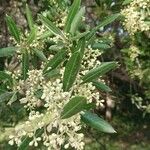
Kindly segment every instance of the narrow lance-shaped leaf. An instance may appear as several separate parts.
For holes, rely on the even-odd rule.
[[[95,87],[99,90],[101,90],[105,92],[111,92],[112,91],[108,86],[101,82],[95,81],[92,82]]]
[[[17,149],[18,150],[27,150],[29,146],[29,143],[34,139],[27,136],[24,136],[21,142],[21,143]],[[44,131],[43,127],[42,129],[40,129],[36,130],[35,137],[40,137]]]
[[[79,51],[81,52],[81,60],[84,54],[85,46],[85,37],[82,37],[82,38],[78,40],[78,44],[76,48],[72,49],[72,52]]]
[[[34,26],[32,14],[27,4],[26,5],[26,9],[25,12],[26,10],[26,15],[28,23],[30,30],[32,30],[33,26]]]
[[[43,75],[46,79],[55,78],[59,76],[60,76],[60,74],[59,70],[55,69],[47,71],[44,75],[43,73]]]
[[[108,17],[103,21],[101,22],[103,23],[101,23],[97,26],[96,27],[94,30],[98,30],[98,29],[107,25],[111,23],[117,19],[120,15],[119,13],[115,14],[114,14]]]
[[[26,49],[22,55],[22,75],[24,80],[26,80],[26,79],[28,75],[27,72],[28,74],[29,66],[29,55]]]
[[[62,37],[63,38],[65,38],[61,30],[54,25],[50,20],[45,17],[41,15],[40,14],[40,19],[44,24],[54,35],[58,35]]]
[[[132,2],[134,0],[124,0],[124,3],[123,1],[122,5],[126,5]]]
[[[85,49],[86,43],[85,37],[84,37],[80,39],[79,42],[79,49],[81,53],[81,60],[83,58]]]
[[[12,81],[12,79],[11,75],[10,75],[3,71],[0,71],[0,81],[3,80],[7,80]]]
[[[20,34],[19,29],[16,25],[14,21],[10,16],[6,15],[6,22],[9,30],[11,34],[19,44],[20,41]]]
[[[26,136],[21,139],[23,139],[21,143],[17,149],[18,150],[27,150],[29,146],[29,144],[32,140],[33,139],[27,136]]]
[[[69,11],[69,13],[66,21],[65,28],[65,32],[67,32],[67,34],[70,30],[72,22],[79,9],[81,2],[81,0],[74,0],[72,5]]]
[[[71,27],[70,32],[73,36],[74,34],[77,30],[78,26],[79,26],[82,19],[83,14],[84,16],[85,11],[85,7],[82,7],[79,11],[75,16],[71,24]]]
[[[84,75],[82,79],[83,81],[83,83],[88,82],[90,82],[94,79],[105,74],[111,70],[117,67],[117,63],[115,62],[105,62],[103,63],[97,67],[91,70],[86,74],[85,73],[85,77]]]
[[[6,57],[14,55],[17,49],[16,47],[7,47],[5,48],[1,48],[0,51],[0,57]]]
[[[6,102],[13,96],[14,92],[9,92],[7,91],[1,94],[0,95],[0,103],[5,102]]]
[[[43,52],[39,50],[35,49],[33,49],[34,52],[37,57],[42,61],[46,62],[47,60],[47,59]]]
[[[66,52],[67,54],[66,50],[63,49],[59,51],[46,65],[43,72],[47,72],[45,71],[50,70],[47,68],[51,68],[50,69],[51,70],[57,67],[60,63],[64,61],[66,57]]]
[[[28,37],[27,38],[27,44],[30,45],[36,38],[37,32],[37,28],[35,27],[33,27]]]
[[[110,47],[110,45],[106,43],[95,43],[92,45],[92,49],[99,49],[103,50],[111,48]]]
[[[70,39],[75,40],[85,37],[89,32],[90,31],[85,31],[87,32],[80,33]]]
[[[40,35],[39,35],[38,39],[41,40],[45,39],[54,35],[53,34],[51,31],[48,30],[46,31]]]
[[[72,86],[76,78],[78,72],[80,68],[81,60],[81,55],[80,51],[77,51],[73,53],[66,65],[64,74],[63,79],[63,87],[64,91],[68,91]]]
[[[97,115],[88,111],[87,111],[83,114],[81,114],[81,120],[85,123],[93,128],[98,130],[99,131],[107,133],[116,133],[116,132],[111,125],[101,118],[97,116],[99,115]]]
[[[68,118],[78,113],[83,110],[84,110],[84,108],[86,104],[86,98],[81,96],[78,96],[74,97],[65,105],[61,114],[61,118],[64,119]]]
[[[12,96],[8,102],[7,105],[10,105],[16,101],[17,101],[17,92],[14,92]]]
[[[117,19],[120,15],[121,14],[116,13],[118,14],[114,14],[108,17],[97,26],[93,29],[92,30],[88,35],[87,38],[87,40],[89,40],[95,35],[96,31],[102,27],[103,27],[111,23]]]

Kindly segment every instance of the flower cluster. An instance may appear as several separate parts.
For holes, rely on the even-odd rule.
[[[41,142],[49,150],[56,149],[60,149],[62,146],[66,149],[73,148],[79,150],[84,149],[84,141],[83,143],[84,135],[80,132],[82,126],[79,113],[69,118],[65,119],[61,119],[61,114],[65,105],[70,101],[70,99],[76,96],[83,96],[87,99],[87,103],[95,103],[97,107],[103,106],[103,100],[100,100],[99,93],[94,86],[90,83],[81,84],[82,82],[81,78],[90,70],[101,64],[96,58],[102,53],[98,50],[94,50],[90,47],[86,47],[85,50],[80,70],[76,79],[73,85],[69,91],[65,92],[63,90],[63,77],[65,68],[64,67],[64,63],[60,64],[59,75],[55,77],[49,78],[45,78],[43,71],[44,67],[44,63],[36,69],[30,67],[28,71],[28,76],[26,80],[22,80],[17,77],[17,73],[12,75],[16,82],[14,89],[21,95],[20,103],[23,104],[29,113],[28,120],[16,126],[14,134],[10,136],[9,145],[17,144],[17,146],[20,146],[23,138],[29,137],[30,141],[29,146],[33,146],[37,147]],[[65,40],[61,40],[59,35],[57,36],[46,38],[56,44],[49,46],[57,46],[60,39],[65,46],[68,51],[67,56],[68,57],[72,56],[71,50],[72,46],[72,42],[69,38],[69,34],[64,34],[66,38]],[[26,48],[32,55],[32,48],[43,46],[44,42],[40,43],[38,38],[30,43]],[[60,17],[60,23],[57,19],[54,21],[60,29],[64,24],[66,17]],[[42,26],[36,30],[42,29],[38,33],[38,37],[47,30]],[[54,57],[54,53],[47,55],[49,61]],[[25,40],[20,44],[24,46]],[[65,13],[64,11],[64,16],[66,16]],[[20,76],[21,71],[19,71]],[[40,48],[43,49],[43,47]]]
[[[28,74],[29,76],[26,81],[20,80],[19,81],[17,88],[18,92],[25,95],[25,97],[21,99],[20,98],[20,102],[23,104],[27,104],[24,106],[29,109],[30,110],[31,110],[39,106],[41,102],[41,100],[36,96],[36,92],[41,89],[44,84],[45,84],[44,79],[44,77],[42,75],[42,71],[40,70],[30,70]]]
[[[149,31],[150,29],[149,21],[150,13],[149,15],[150,9],[150,0],[134,0],[124,9],[123,9],[121,13],[125,16],[125,18],[124,25],[130,34],[132,35],[136,32],[139,31],[143,32],[144,31]]]
[[[139,48],[134,45],[131,45],[128,52],[129,56],[131,60],[132,61],[136,61],[136,59],[141,53],[139,49]]]
[[[81,129],[80,114],[77,114],[70,118],[66,119],[61,119],[61,113],[63,108],[69,101],[73,97],[77,95],[84,96],[86,97],[89,103],[95,102],[98,107],[103,105],[101,100],[99,100],[99,93],[91,83],[87,83],[80,85],[81,81],[81,76],[94,67],[101,63],[96,59],[100,55],[98,50],[92,50],[90,47],[85,50],[85,56],[84,56],[80,71],[76,81],[71,90],[67,92],[64,92],[62,86],[63,86],[62,82],[64,71],[64,66],[60,70],[60,77],[54,78],[48,80],[43,77],[42,69],[38,70],[30,70],[28,73],[28,77],[25,81],[21,80],[18,80],[18,86],[16,86],[16,90],[21,94],[25,96],[19,100],[29,112],[29,116],[28,120],[23,124],[16,126],[14,135],[10,136],[10,140],[9,143],[12,144],[16,143],[19,146],[21,143],[21,139],[26,136],[32,138],[31,142],[28,144],[31,146],[38,146],[38,143],[42,141],[45,146],[49,149],[57,149],[63,145],[67,150],[70,147],[80,150],[84,148],[84,141],[83,143],[84,135],[80,131]],[[38,130],[44,130],[39,137],[37,135]],[[37,107],[42,107],[43,111],[41,112],[37,111]],[[41,92],[40,96],[36,96],[39,91]]]
[[[142,68],[140,61],[138,57],[139,56],[141,55],[141,51],[140,50],[136,45],[132,45],[128,48],[130,49],[126,49],[122,50],[126,55],[126,59],[125,57],[127,64],[126,62],[127,68],[132,78],[137,77],[140,79],[144,78],[143,77],[143,72],[141,66]]]
[[[68,119],[61,120],[60,115],[64,106],[69,100],[71,96],[71,92],[63,92],[62,87],[62,83],[60,79],[57,79],[53,81],[44,82],[41,73],[42,70],[32,70],[28,72],[29,76],[25,84],[19,84],[23,86],[18,87],[18,91],[22,92],[23,88],[25,92],[25,97],[20,100],[21,103],[24,103],[26,108],[30,108],[29,120],[24,124],[18,125],[15,130],[15,134],[9,137],[12,139],[8,142],[11,144],[14,144],[14,141],[18,146],[21,144],[21,140],[22,136],[27,136],[31,138],[32,136],[33,140],[29,143],[30,146],[35,145],[33,146],[38,146],[38,141],[42,140],[44,145],[48,147],[50,149],[56,149],[62,145],[66,148],[70,146],[75,148],[76,149],[83,149],[84,144],[83,141],[83,134],[78,132],[81,128],[80,119],[80,115],[78,114]],[[39,102],[37,101],[43,101],[43,105],[46,109],[45,113],[40,113],[34,110]],[[41,98],[37,98],[35,94],[35,91],[39,89],[43,90]],[[36,133],[38,129],[42,129],[43,127],[44,131],[40,137],[36,137]],[[67,140],[66,142],[66,137],[68,137]]]
[[[97,49],[95,50],[92,49],[90,45],[89,47],[85,49],[85,53],[82,61],[81,71],[82,69],[81,73],[84,75],[91,69],[97,67],[99,64],[100,66],[100,61],[97,60],[97,57],[100,56],[101,53],[100,50]]]

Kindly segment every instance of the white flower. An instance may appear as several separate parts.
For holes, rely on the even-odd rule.
[[[149,24],[147,24],[145,20],[149,20],[148,19],[150,15],[149,13],[150,9],[150,0],[133,0],[126,8],[121,11],[121,12],[125,17],[124,25],[131,35],[133,35],[135,32],[140,31],[150,31],[150,27]]]

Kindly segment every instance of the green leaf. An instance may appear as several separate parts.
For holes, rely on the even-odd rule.
[[[105,62],[103,63],[97,67],[91,70],[84,76],[82,80],[83,80],[83,83],[88,82],[90,82],[94,79],[105,74],[111,70],[117,67],[117,63],[115,62]]]
[[[10,16],[6,15],[6,22],[9,30],[11,34],[19,44],[20,41],[20,34],[19,29],[16,25],[14,21]]]
[[[117,19],[120,15],[121,14],[117,13],[109,16],[97,26],[96,26],[94,30],[96,31],[96,30],[100,29],[100,28],[105,26],[111,23]]]
[[[49,31],[46,31],[39,36],[38,39],[41,40],[45,39],[54,35],[53,34],[52,32],[48,30]]]
[[[28,77],[28,73],[27,75],[29,68],[29,55],[26,49],[22,55],[22,70],[23,80],[27,80],[25,79]]]
[[[88,112],[88,110],[96,108],[96,104],[94,103],[89,103],[85,105],[84,106],[84,110],[87,110]]]
[[[46,73],[42,75],[47,79],[54,78],[55,78],[59,76],[60,75],[58,70],[55,69],[51,70],[46,71]]]
[[[73,36],[74,34],[77,30],[77,29],[81,22],[82,18],[83,14],[84,16],[85,11],[85,7],[82,7],[79,11],[75,16],[71,24],[71,27],[70,32]]]
[[[0,81],[3,80],[12,80],[12,79],[11,75],[10,75],[3,71],[0,71]]]
[[[99,115],[97,115],[88,111],[87,111],[83,114],[81,114],[81,120],[85,123],[93,128],[98,130],[99,131],[107,133],[116,133],[116,132],[111,125],[101,118],[97,116]]]
[[[11,105],[13,103],[17,100],[17,92],[14,92],[11,98],[8,102],[7,105]]]
[[[89,32],[90,31],[85,31],[87,32],[80,33],[70,39],[74,40],[77,40],[86,36]]]
[[[46,72],[47,70],[51,70],[55,68],[62,62],[65,60],[67,52],[65,52],[67,51],[63,49],[59,51],[46,65],[43,72]],[[49,68],[51,69],[48,69]]]
[[[67,32],[67,34],[70,30],[72,22],[79,9],[81,2],[81,0],[74,0],[72,5],[69,11],[65,26],[65,32]]]
[[[16,47],[7,47],[5,48],[1,48],[0,51],[0,57],[6,57],[14,55],[17,49]]]
[[[124,3],[123,1],[122,5],[126,5],[132,2],[134,0],[124,0]]]
[[[0,95],[0,103],[8,101],[10,98],[11,100],[12,95],[13,97],[14,92],[9,92],[7,91],[5,92]]]
[[[109,44],[103,43],[95,43],[92,45],[92,49],[103,49],[101,50],[106,49],[107,49],[111,48]]]
[[[18,150],[28,150],[29,148],[29,144],[32,140],[33,139],[27,136],[26,136],[24,137],[23,138],[23,139],[21,143],[17,149]],[[40,137],[44,131],[43,127],[42,129],[38,129],[35,134],[35,137]]]
[[[79,40],[78,39],[78,44],[75,49],[74,47],[72,50],[73,53],[77,51],[80,51],[81,53],[81,60],[84,54],[85,46],[85,44],[86,42],[84,37],[82,38]]]
[[[87,40],[89,40],[95,35],[96,31],[102,27],[103,27],[111,23],[117,19],[120,15],[119,13],[115,14],[114,14],[108,17],[97,26],[93,29],[91,31],[87,37]]]
[[[34,92],[34,94],[39,100],[41,98],[43,94],[43,90],[42,89],[38,89],[38,90]]]
[[[18,148],[16,149],[19,150],[27,150],[30,142],[31,142],[32,138],[30,138],[27,136],[25,136],[22,141]]]
[[[34,52],[37,57],[42,61],[46,62],[47,60],[47,59],[43,52],[39,50],[35,49],[33,49]]]
[[[78,96],[74,97],[65,105],[61,114],[61,118],[64,119],[68,118],[78,113],[83,110],[84,110],[84,106],[86,105],[86,98],[81,96]]]
[[[99,90],[101,90],[105,92],[111,92],[112,91],[108,86],[101,82],[95,81],[92,82],[95,87]]]
[[[27,4],[26,5],[26,9],[25,10],[28,23],[30,30],[32,30],[33,26],[34,26],[32,14]]]
[[[37,28],[36,27],[32,27],[32,29],[28,37],[27,38],[27,44],[30,45],[36,38],[37,32]]]
[[[64,49],[64,47],[56,45],[53,45],[49,47],[48,50],[53,53],[57,53],[63,49]]]
[[[51,21],[42,15],[40,15],[40,19],[44,24],[54,35],[58,35],[62,37],[63,38],[65,38],[64,35],[61,30],[54,25]]]
[[[66,65],[64,74],[63,79],[63,87],[64,91],[67,91],[71,88],[73,84],[76,79],[77,74],[80,68],[81,62],[81,52],[79,51],[75,51],[77,52],[73,53]]]

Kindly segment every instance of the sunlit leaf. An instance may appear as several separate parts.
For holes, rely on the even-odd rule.
[[[6,15],[6,22],[9,30],[11,34],[15,39],[17,42],[20,42],[20,34],[19,29],[16,25],[14,21],[10,16]]]
[[[122,5],[126,5],[132,2],[134,0],[124,0],[122,4]]]
[[[116,132],[111,125],[97,115],[88,111],[87,111],[83,114],[81,114],[81,120],[85,123],[93,128],[98,130],[99,131],[107,133],[116,133]]]
[[[43,52],[39,50],[35,49],[33,49],[34,52],[37,57],[42,61],[46,62],[47,60],[47,59]]]
[[[67,34],[70,30],[72,22],[79,9],[81,2],[81,0],[74,0],[72,5],[69,11],[69,13],[66,21],[65,28],[65,32],[67,32]]]
[[[76,32],[78,27],[81,23],[80,23],[85,12],[85,7],[82,7],[79,11],[75,16],[71,24],[70,32],[73,36],[75,32]]]
[[[33,26],[34,26],[32,14],[27,4],[26,5],[26,9],[25,12],[26,10],[26,15],[28,23],[30,30],[32,30]]]
[[[90,31],[85,31],[87,32],[80,33],[70,39],[74,40],[77,40],[86,36],[89,32]]]
[[[36,39],[37,33],[37,28],[36,27],[32,27],[32,29],[28,37],[27,38],[27,44],[29,45]]]
[[[63,38],[65,38],[64,35],[61,30],[54,25],[49,19],[41,15],[40,14],[40,19],[43,23],[54,35],[58,35],[62,37]]]

